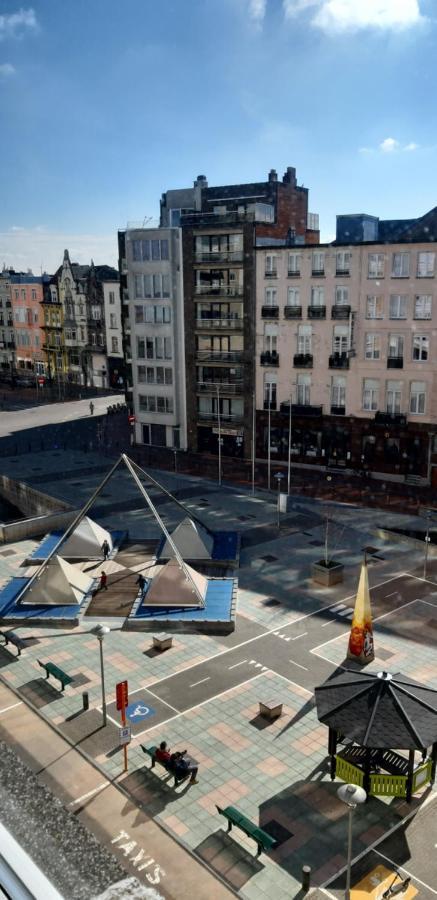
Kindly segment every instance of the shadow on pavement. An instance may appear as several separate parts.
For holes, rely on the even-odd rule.
[[[234,889],[238,891],[256,874],[264,868],[262,862],[244,848],[225,831],[220,830],[206,837],[193,851],[207,863],[209,867]],[[255,852],[257,846],[254,844]]]

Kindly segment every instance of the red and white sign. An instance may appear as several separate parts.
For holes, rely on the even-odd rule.
[[[116,684],[116,707],[118,711],[123,711],[128,704],[128,680]]]
[[[136,416],[134,415],[129,415],[128,418],[128,420],[130,424],[134,424],[136,421]]]
[[[44,386],[45,382],[45,377],[43,376],[39,376],[37,380],[39,386]]]

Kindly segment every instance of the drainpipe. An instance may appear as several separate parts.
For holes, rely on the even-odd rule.
[[[431,461],[432,449],[433,441],[436,433],[428,433],[428,448],[427,471],[427,480],[428,484],[431,484],[431,468],[432,470]]]

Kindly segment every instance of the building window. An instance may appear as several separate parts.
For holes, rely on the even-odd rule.
[[[346,353],[349,348],[348,346],[349,342],[349,329],[347,325],[335,325],[333,331],[333,353],[340,353],[338,354]]]
[[[368,278],[384,278],[384,268],[385,258],[384,254],[372,253],[368,253]]]
[[[402,387],[402,381],[387,381],[386,388],[386,411],[391,414],[401,414]]]
[[[324,287],[311,287],[311,306],[324,306]]]
[[[139,407],[142,412],[156,412],[166,414],[173,414],[173,398],[165,396],[143,395],[139,395]]]
[[[140,324],[144,322],[144,309],[143,305],[135,305],[134,310],[135,308],[135,322],[136,324]]]
[[[288,259],[288,274],[297,276],[300,275],[301,267],[301,253],[290,253]]]
[[[336,256],[336,274],[349,275],[350,271],[351,253],[349,251],[337,251]]]
[[[270,277],[277,276],[277,255],[267,254],[265,258],[265,275]]]
[[[378,409],[379,403],[379,380],[366,378],[363,382],[363,398],[362,402],[363,410],[370,411],[374,411]]]
[[[409,277],[410,254],[409,252],[400,252],[392,254],[392,277]]]
[[[426,398],[426,386],[425,382],[412,381],[410,388],[410,413],[415,414],[425,414]]]
[[[181,209],[171,209],[170,212],[170,226],[173,227],[179,227],[180,223],[181,213]]]
[[[168,239],[164,239],[160,241],[161,259],[164,260],[168,260],[169,258],[169,244]]]
[[[432,295],[420,295],[415,297],[415,301],[414,316],[415,319],[432,319]]]
[[[332,377],[331,382],[331,405],[336,407],[340,407],[344,408],[346,404],[346,378],[343,376],[336,376],[338,375]]]
[[[36,300],[37,299],[36,290],[32,288],[31,295],[32,300]]]
[[[312,350],[312,330],[311,325],[299,325],[298,329],[297,344],[297,352],[300,354],[311,354]]]
[[[312,275],[316,274],[320,275],[324,274],[325,270],[325,256],[323,252],[317,251],[312,252]]]
[[[143,285],[143,275],[134,275],[134,296],[137,300],[144,296]]]
[[[413,353],[412,357],[414,361],[427,361],[429,357],[429,335],[413,335]]]
[[[155,239],[153,240],[132,240],[132,259],[137,262],[142,261],[147,261],[151,260],[156,261],[162,259],[166,260],[169,258],[168,239],[161,240]]]
[[[307,374],[298,374],[297,383],[297,401],[298,405],[309,405],[310,403],[311,380],[311,376]]]
[[[335,291],[335,305],[349,305],[349,288],[341,286],[336,286]]]
[[[264,352],[273,354],[277,354],[278,338],[278,326],[273,324],[266,324],[264,331]]]
[[[118,340],[118,338],[116,337],[112,337],[111,340],[111,349],[113,353],[117,353],[119,349]]]
[[[300,305],[300,288],[295,288],[289,287],[287,295],[287,305],[295,307]]]
[[[112,291],[110,291],[109,294],[109,303],[110,305],[114,305],[115,303],[115,293]]]
[[[275,374],[266,373],[264,377],[264,409],[276,409],[277,401],[277,380]]]
[[[267,287],[265,290],[265,305],[270,307],[277,306],[277,292],[276,288]]]
[[[417,262],[417,277],[433,277],[435,270],[435,252],[424,251],[418,253]]]
[[[396,359],[403,358],[404,339],[402,335],[389,335],[388,348],[388,358],[392,359]]]
[[[365,358],[369,360],[379,360],[381,356],[381,335],[376,333],[369,333],[365,335]]]
[[[389,315],[390,319],[407,319],[407,303],[408,297],[405,295],[391,295],[390,298]]]
[[[113,329],[117,328],[117,325],[116,314],[112,313],[110,315],[110,328]]]

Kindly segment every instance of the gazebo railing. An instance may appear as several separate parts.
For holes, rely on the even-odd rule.
[[[337,776],[347,783],[351,783],[363,787],[364,774],[362,770],[345,759],[341,756],[337,754],[336,761],[336,772]]]
[[[415,770],[413,776],[413,782],[412,789],[413,793],[420,789],[423,785],[431,783],[432,775],[432,759],[428,759]]]
[[[407,777],[402,775],[392,775],[384,773],[370,774],[370,795],[385,796],[396,796],[405,797],[407,790]]]

